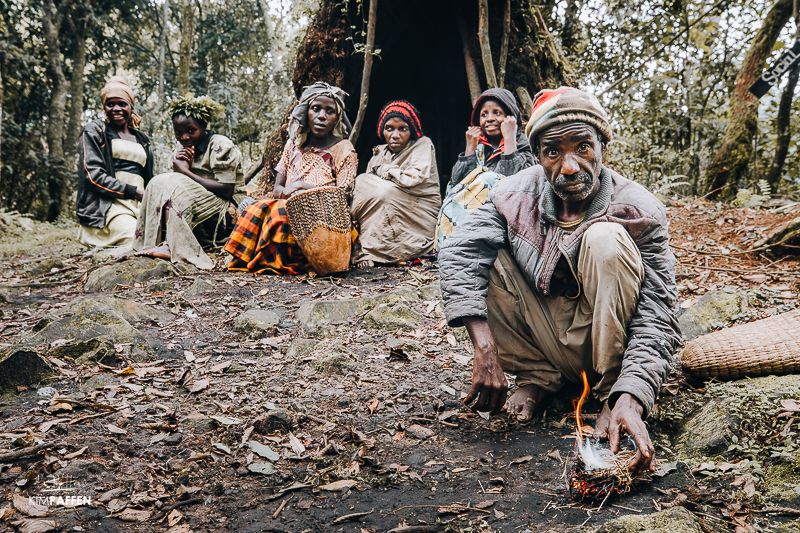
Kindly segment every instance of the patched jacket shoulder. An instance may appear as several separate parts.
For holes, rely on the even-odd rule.
[[[667,222],[666,214],[666,210],[662,202],[657,199],[653,194],[640,184],[626,178],[606,167],[606,170],[614,181],[614,186],[611,199],[611,204],[624,205],[628,205],[639,209],[645,212],[655,219],[660,224],[666,226]]]

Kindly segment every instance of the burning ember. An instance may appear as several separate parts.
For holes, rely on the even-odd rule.
[[[600,448],[597,444],[590,441],[589,437],[584,437],[583,425],[581,417],[581,408],[590,390],[586,374],[582,372],[584,390],[576,405],[577,445],[576,463],[570,481],[570,494],[576,499],[591,504],[600,504],[613,495],[630,492],[632,479],[628,464],[636,452],[629,450],[622,450],[616,455],[608,449]]]

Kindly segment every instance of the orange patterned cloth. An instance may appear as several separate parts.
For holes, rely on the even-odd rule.
[[[308,272],[311,267],[293,237],[285,207],[285,200],[265,199],[248,206],[238,220],[229,240],[224,249],[234,257],[228,266],[229,270],[293,275]],[[357,157],[352,144],[344,139],[328,149],[298,149],[291,140],[286,143],[283,155],[275,170],[286,172],[286,186],[299,179],[316,186],[338,186],[350,192],[357,172]],[[354,229],[354,240],[357,235]]]

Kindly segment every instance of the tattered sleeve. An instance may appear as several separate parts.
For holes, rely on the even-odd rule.
[[[219,182],[225,184],[232,184],[237,182],[237,171],[241,166],[242,157],[241,153],[231,140],[224,136],[220,135],[214,135],[208,149],[210,150],[209,163],[215,179]]]
[[[353,186],[357,171],[358,162],[356,153],[354,147],[347,139],[337,144],[332,152],[333,157],[336,186],[341,188],[348,192],[352,191]]]

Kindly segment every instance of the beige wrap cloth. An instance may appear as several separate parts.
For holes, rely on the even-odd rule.
[[[359,232],[360,236],[354,250],[353,262],[372,261],[382,263],[392,263],[414,259],[432,250],[434,245],[437,217],[441,205],[440,186],[434,146],[429,138],[423,136],[410,142],[402,151],[396,154],[390,151],[387,144],[374,148],[374,154],[367,166],[368,173],[359,175],[356,179],[351,211],[354,218],[360,226]]]

